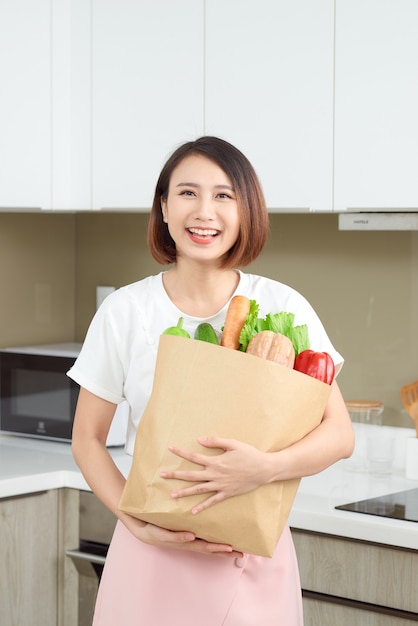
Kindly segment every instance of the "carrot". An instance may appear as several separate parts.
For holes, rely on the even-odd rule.
[[[239,340],[240,334],[250,310],[250,300],[244,296],[234,296],[231,301],[227,310],[224,327],[221,338],[221,346],[233,349],[238,350],[240,344]]]

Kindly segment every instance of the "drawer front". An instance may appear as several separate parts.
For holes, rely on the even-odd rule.
[[[305,532],[293,529],[292,534],[298,558],[302,588],[311,591],[397,609],[418,614],[418,595],[416,591],[416,582],[418,578],[418,556],[416,551],[387,547],[366,542],[338,538],[331,536]]]
[[[367,610],[316,600],[309,598],[303,598],[304,622],[304,626],[351,626],[355,625],[368,626],[417,626],[418,615],[416,620],[401,617],[391,614],[384,614]]]

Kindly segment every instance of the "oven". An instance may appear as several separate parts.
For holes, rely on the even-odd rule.
[[[108,549],[117,519],[98,499],[93,493],[81,491],[80,495],[79,516],[79,545],[66,551],[66,555],[73,561],[78,573],[78,626],[91,626],[98,588]]]

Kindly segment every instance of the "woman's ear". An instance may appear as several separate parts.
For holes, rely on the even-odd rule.
[[[163,219],[163,222],[167,223],[167,204],[166,200],[161,199],[161,207]]]

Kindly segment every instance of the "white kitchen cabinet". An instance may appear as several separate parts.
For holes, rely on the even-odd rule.
[[[270,211],[418,211],[418,2],[414,0],[237,0],[157,0],[151,3],[127,0],[2,0],[0,7],[0,210],[65,209],[149,210],[156,179],[167,156],[180,143],[203,134],[216,134],[234,143],[250,158],[260,176]]]
[[[395,209],[418,211],[418,2],[414,0],[336,0],[335,125],[335,210],[366,210],[389,211]]]
[[[90,91],[89,54],[90,32],[88,3],[83,0],[3,0],[0,4],[0,78],[2,89],[0,104],[0,209],[6,210],[63,209],[86,208],[90,200],[90,131],[89,127],[90,109],[85,104]]]
[[[91,205],[91,11],[90,2],[83,0],[51,0],[52,14],[52,57],[51,62],[52,88],[52,115],[51,119],[52,137],[51,149],[52,173],[52,193],[51,208],[55,210],[66,210],[89,209]]]
[[[3,0],[0,4],[0,81],[1,87],[0,112],[0,209],[18,209],[49,208],[51,204],[51,19],[50,0]]]
[[[201,135],[203,130],[203,0],[156,0],[152,2],[141,2],[105,0],[93,0],[92,29],[92,209],[111,209],[146,210],[150,208],[158,175],[165,160],[178,144]]]
[[[299,211],[332,209],[333,131],[333,65],[334,43],[334,0],[295,0],[291,2],[284,0],[206,0],[205,123],[205,132],[223,137],[239,147],[250,159],[261,179],[269,209]]]

